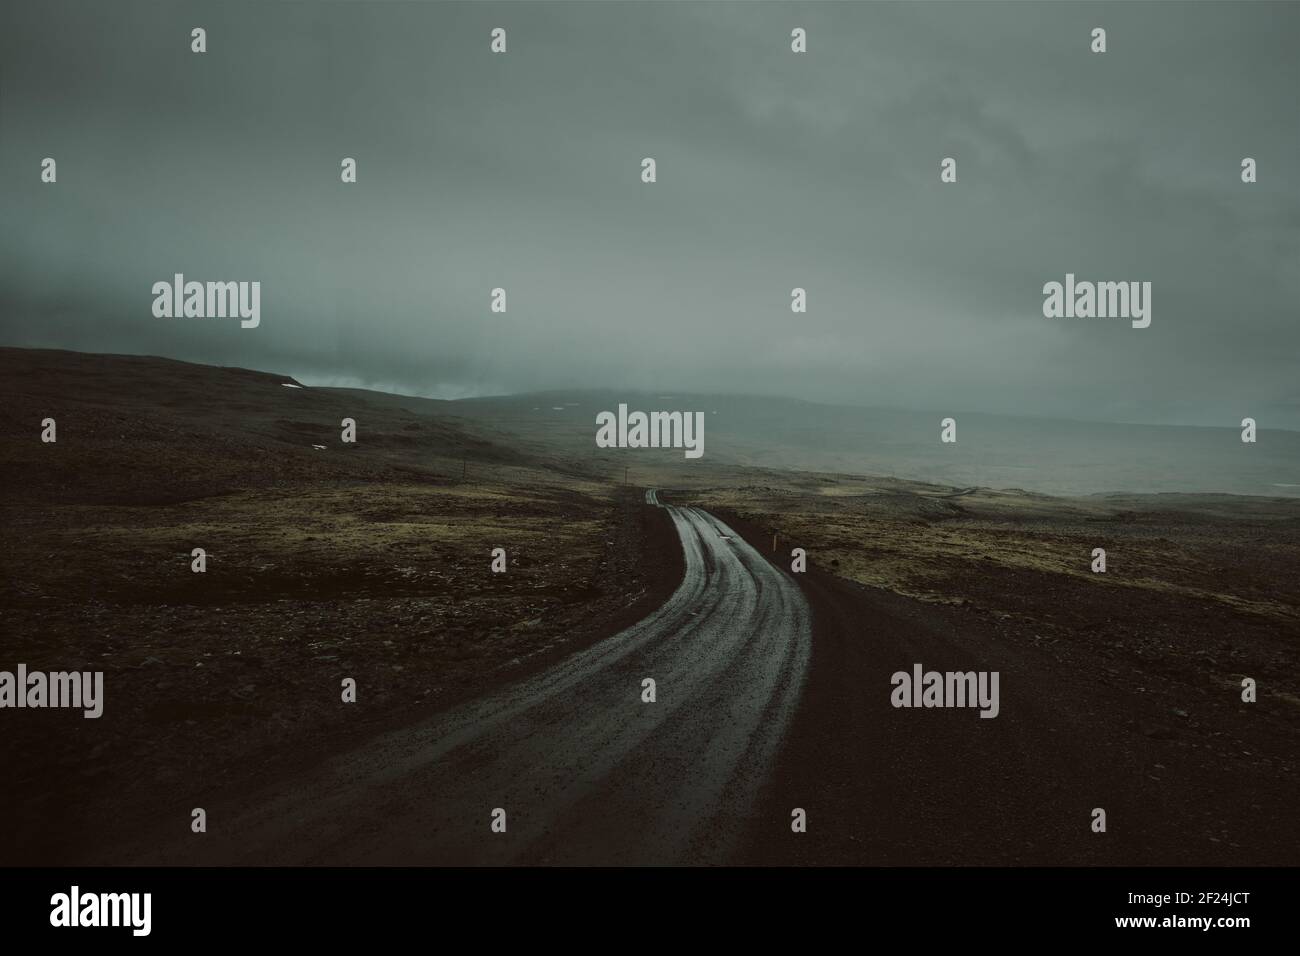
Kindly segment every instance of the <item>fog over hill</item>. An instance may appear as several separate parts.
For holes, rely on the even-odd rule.
[[[1264,428],[1254,444],[1242,443],[1237,422],[1219,428],[1098,423],[1040,418],[830,405],[773,397],[620,391],[553,391],[475,399],[440,400],[361,389],[317,388],[273,372],[206,366],[159,358],[0,348],[0,364],[7,401],[6,432],[20,440],[46,413],[60,418],[60,428],[79,428],[88,412],[105,427],[181,452],[197,441],[255,441],[262,455],[296,458],[335,441],[342,417],[355,417],[362,437],[358,457],[458,474],[462,459],[500,465],[525,463],[611,476],[645,463],[695,481],[728,474],[744,467],[904,478],[960,487],[1016,488],[1053,495],[1190,492],[1300,498],[1300,432]],[[622,403],[631,411],[703,412],[703,457],[689,461],[681,449],[599,449],[596,439],[598,413],[616,412]],[[251,464],[243,452],[213,459],[206,445],[194,466],[218,484],[228,469]],[[957,442],[940,441],[941,420],[955,418]],[[7,468],[30,453],[16,451]]]
[[[1300,432],[1262,428],[1254,444],[1242,443],[1239,423],[1225,422],[1223,428],[1143,425],[830,405],[770,397],[594,391],[551,392],[524,395],[444,401],[404,397],[394,400],[411,411],[473,419],[577,457],[637,462],[639,456],[682,459],[681,452],[649,449],[614,453],[595,447],[596,415],[627,403],[630,410],[705,411],[704,463],[904,477],[958,486],[976,485],[1060,494],[1195,492],[1300,497]],[[957,422],[957,442],[940,442],[940,421],[951,415]],[[374,401],[375,392],[357,392]]]

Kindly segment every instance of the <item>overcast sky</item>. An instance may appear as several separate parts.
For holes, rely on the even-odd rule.
[[[362,385],[440,397],[574,387],[759,392],[825,401],[1132,421],[1300,427],[1300,6],[1290,3],[475,3],[73,4],[16,0],[0,10],[0,344],[151,354],[285,372],[311,383]],[[241,330],[238,321],[154,318],[151,285],[178,272],[197,280],[261,280],[261,327]],[[1153,322],[1044,318],[1042,285],[1070,272],[1082,279],[1151,281]],[[1108,29],[1108,53],[1088,51],[1093,26]],[[792,287],[808,289],[808,314],[790,313]],[[807,28],[809,53],[790,52],[790,29]],[[489,52],[489,30],[507,29],[508,53]],[[193,26],[207,28],[208,53],[189,52]],[[958,183],[939,183],[940,160],[957,159]],[[340,183],[342,157],[357,158],[358,183]],[[489,312],[492,287],[507,289],[508,313]],[[43,157],[57,159],[57,185],[39,182]],[[1258,184],[1240,182],[1244,156],[1258,159]],[[640,160],[657,159],[658,183],[640,183]]]

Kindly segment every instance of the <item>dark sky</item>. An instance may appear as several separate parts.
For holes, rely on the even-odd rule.
[[[826,401],[1132,421],[1300,427],[1300,6],[1290,3],[369,3],[145,4],[12,0],[0,15],[0,344],[153,354],[287,372],[310,383],[364,385],[440,397],[587,386],[770,393]],[[262,323],[153,318],[151,285],[179,271],[194,279],[262,281]],[[1151,281],[1152,324],[1042,317],[1042,286],[1070,271],[1082,279]],[[1107,27],[1109,53],[1089,53],[1091,27]],[[359,183],[339,182],[341,157],[358,159]],[[938,182],[942,157],[958,159],[958,184]],[[508,314],[488,311],[491,287],[507,288]],[[489,30],[507,28],[508,53],[489,53]],[[191,27],[208,29],[208,53],[189,52]],[[790,53],[789,31],[808,29],[809,53]],[[808,289],[809,313],[790,313],[793,286]],[[657,159],[659,183],[638,181],[643,156]],[[1243,156],[1258,159],[1259,183],[1239,181]],[[58,184],[39,182],[43,157],[58,160]]]

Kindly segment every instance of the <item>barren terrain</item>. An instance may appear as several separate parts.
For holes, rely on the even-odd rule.
[[[501,703],[515,730],[470,729],[477,745],[447,753],[483,780],[513,781],[531,839],[510,849],[453,842],[457,862],[1037,863],[1295,863],[1300,792],[1300,500],[1185,494],[1054,497],[1019,491],[757,467],[712,458],[685,464],[677,451],[630,456],[582,453],[569,428],[533,430],[524,396],[495,416],[457,415],[458,404],[306,387],[283,376],[152,359],[0,349],[0,478],[3,482],[0,668],[105,671],[105,716],[34,710],[4,713],[7,778],[0,863],[144,860],[187,834],[192,806],[217,807],[256,826],[264,842],[232,845],[228,834],[174,860],[448,862],[436,804],[429,750],[461,716]],[[915,665],[1002,673],[1002,714],[986,722],[970,711],[911,711],[889,707],[890,673]],[[780,726],[756,717],[771,675],[745,647],[776,652],[803,631],[776,624],[767,601],[798,588],[812,612],[807,670]],[[669,681],[663,724],[633,718],[639,670],[678,675],[689,660],[726,661],[725,682]],[[707,546],[692,571],[688,540],[646,489],[671,508],[696,509]],[[630,639],[647,643],[634,669],[595,667]],[[526,792],[550,793],[564,820],[531,815]],[[340,820],[308,811],[324,778]],[[567,696],[544,691],[566,672],[587,675]],[[1100,805],[1111,817],[1106,836],[1090,833],[1089,812]],[[791,808],[808,811],[808,833],[790,832]],[[675,852],[650,834],[691,832]],[[341,419],[356,419],[358,442],[340,442]],[[45,417],[57,420],[58,442],[39,441]],[[508,572],[492,573],[492,549],[506,549]],[[808,572],[791,572],[794,547],[808,552]],[[737,780],[718,773],[723,758],[747,769]],[[1241,681],[1257,681],[1258,702],[1242,703]],[[497,752],[530,755],[516,774]],[[341,682],[357,681],[357,703],[342,703]],[[1090,570],[1096,547],[1107,550],[1106,573]],[[191,571],[193,548],[206,550],[207,571]],[[465,783],[465,807],[489,799]],[[277,818],[278,794],[300,802]],[[727,607],[750,608],[727,625]]]

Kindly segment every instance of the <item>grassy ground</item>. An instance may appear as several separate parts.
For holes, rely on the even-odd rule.
[[[777,535],[779,550],[805,547],[811,563],[857,582],[927,601],[962,606],[1002,623],[1009,635],[1041,645],[1068,640],[1128,666],[1178,672],[1185,680],[1237,688],[1245,675],[1269,687],[1268,707],[1300,710],[1300,509],[1296,500],[1174,495],[1065,499],[983,489],[947,489],[907,482],[830,476],[800,476],[787,482],[685,490],[676,497],[727,513]],[[1091,571],[1093,548],[1106,549],[1107,572]]]
[[[639,492],[514,454],[481,434],[356,399],[283,388],[282,377],[148,360],[57,355],[29,361],[0,349],[7,410],[2,429],[5,548],[0,550],[0,669],[105,671],[105,710],[98,721],[67,711],[7,712],[6,747],[18,757],[7,769],[7,841],[0,858],[57,862],[59,839],[108,838],[113,828],[152,816],[189,813],[204,793],[482,692],[635,619],[675,584],[671,568],[644,555],[667,550],[652,535]],[[358,444],[342,445],[337,422],[346,413],[358,420]],[[39,422],[47,413],[58,420],[58,442],[39,442]],[[355,705],[340,699],[345,676],[358,684]],[[493,548],[506,551],[507,571],[491,572]],[[207,571],[192,571],[192,549],[206,550]]]

